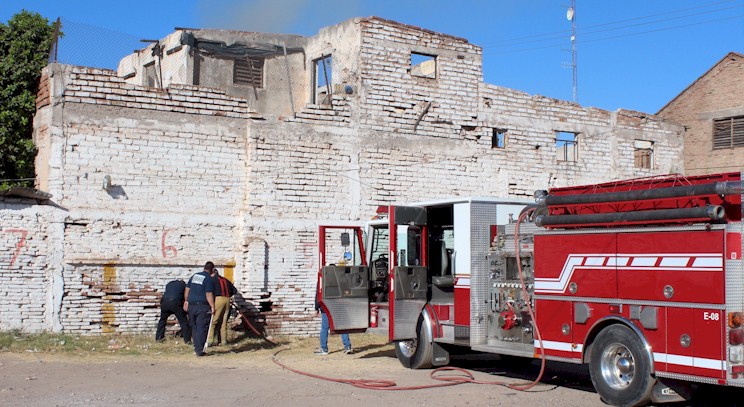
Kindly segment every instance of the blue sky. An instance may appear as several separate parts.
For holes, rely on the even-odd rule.
[[[371,0],[173,0],[112,2],[72,0],[0,0],[0,20],[5,21],[22,9],[38,12],[51,20],[61,16],[67,35],[60,47],[60,62],[113,68],[119,58],[144,45],[138,40],[162,38],[178,27],[239,29],[249,31],[289,33],[311,36],[323,27],[357,16],[377,16],[465,38],[484,48],[483,69],[485,82],[560,99],[572,100],[570,24],[565,15],[572,0],[442,0],[413,1]],[[576,0],[576,35],[578,70],[578,101],[583,105],[612,110],[623,108],[655,113],[730,51],[744,53],[744,0],[630,0],[614,1]]]

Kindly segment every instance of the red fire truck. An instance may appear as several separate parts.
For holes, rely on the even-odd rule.
[[[536,192],[536,202],[502,199],[474,198],[385,207],[380,217],[364,226],[321,225],[319,239],[321,303],[335,332],[368,331],[388,335],[403,366],[420,368],[447,365],[452,348],[583,364],[587,362],[594,387],[604,401],[613,405],[642,405],[646,403],[678,401],[687,395],[688,383],[706,383],[744,387],[744,264],[742,260],[742,181],[741,172],[691,177],[663,176]],[[336,236],[342,231],[341,246]]]

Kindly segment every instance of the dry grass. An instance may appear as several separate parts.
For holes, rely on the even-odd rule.
[[[115,334],[95,336],[85,336],[64,334],[46,333],[27,334],[15,331],[0,332],[0,351],[17,353],[22,352],[33,352],[85,355],[100,354],[141,355],[185,355],[193,353],[193,345],[185,344],[180,338],[169,336],[165,342],[155,342],[153,334]],[[266,342],[260,339],[245,337],[236,337],[229,346],[234,347],[255,348],[263,346]],[[277,343],[282,344],[285,340],[280,339]]]
[[[88,336],[48,333],[27,334],[16,331],[0,332],[0,352],[21,353],[40,353],[88,357],[98,355],[163,356],[161,357],[188,355],[193,355],[193,345],[184,344],[180,337],[168,336],[164,342],[155,342],[153,334],[126,335],[114,334],[95,336]],[[274,343],[239,332],[230,332],[229,344],[211,349],[214,354],[234,354],[246,352],[256,355],[273,355],[278,349],[284,349],[283,354],[290,356],[312,355],[314,349],[318,347],[318,337],[272,337]],[[353,334],[352,341],[355,351],[386,348],[388,338],[377,335]],[[332,334],[329,339],[331,354],[342,349],[340,338]]]

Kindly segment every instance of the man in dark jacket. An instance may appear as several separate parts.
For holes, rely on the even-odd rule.
[[[191,341],[191,330],[185,313],[183,307],[185,297],[184,296],[186,285],[184,281],[179,279],[171,281],[166,284],[165,291],[160,302],[161,310],[160,319],[158,323],[155,340],[160,341],[164,341],[166,322],[170,315],[175,315],[181,327],[181,332],[184,342],[187,343]]]
[[[214,264],[210,261],[205,264],[203,271],[195,274],[190,278],[185,290],[185,296],[187,301],[184,304],[184,310],[188,312],[190,320],[192,324],[194,349],[197,356],[205,356],[204,347],[206,342],[210,324],[210,320],[215,311],[214,296],[214,285],[213,280],[210,274],[214,268]]]

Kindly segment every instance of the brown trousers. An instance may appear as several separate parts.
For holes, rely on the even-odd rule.
[[[227,340],[227,330],[230,304],[229,297],[219,296],[215,296],[215,315],[213,316],[208,337],[210,346],[219,343],[226,344]]]

